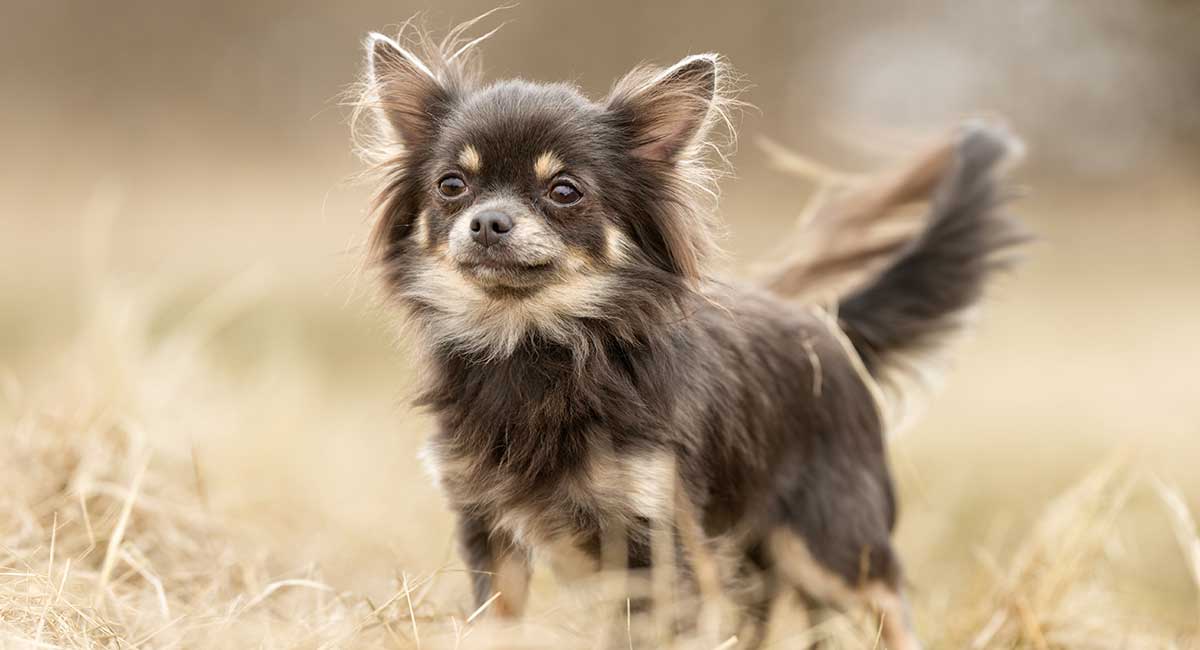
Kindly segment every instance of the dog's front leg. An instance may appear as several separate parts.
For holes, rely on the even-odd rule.
[[[637,617],[648,632],[655,634],[660,642],[679,635],[698,638],[718,644],[723,630],[721,621],[722,587],[720,571],[715,553],[705,535],[696,506],[679,480],[664,490],[673,496],[670,510],[660,519],[639,518],[624,539],[627,571],[627,615]]]
[[[529,589],[529,580],[531,572],[528,551],[518,546],[507,533],[493,528],[486,518],[465,512],[458,515],[458,542],[461,556],[471,574],[476,607],[481,607],[494,598],[489,611],[502,618],[519,618],[523,613]]]

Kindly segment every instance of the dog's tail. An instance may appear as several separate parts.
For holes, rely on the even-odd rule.
[[[1004,162],[1020,152],[1020,142],[1004,129],[991,124],[973,123],[962,128],[957,135],[949,165],[935,187],[924,229],[882,270],[839,301],[836,317],[871,376],[893,390],[901,376],[924,375],[931,355],[936,359],[949,338],[961,329],[970,311],[980,300],[985,287],[994,272],[1011,264],[1013,247],[1030,239],[1024,228],[1001,210],[1005,197],[998,186]]]

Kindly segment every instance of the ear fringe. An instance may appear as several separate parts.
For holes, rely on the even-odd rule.
[[[711,98],[692,95],[684,99],[708,103],[708,109],[691,140],[675,154],[666,173],[671,214],[662,226],[673,261],[678,271],[695,287],[706,278],[712,262],[725,256],[718,242],[726,234],[717,214],[719,199],[719,181],[731,173],[730,155],[737,149],[735,121],[745,104],[737,98],[744,88],[742,80],[724,58],[716,54],[704,54],[686,58],[671,69],[644,63],[636,67],[613,86],[605,103],[611,108],[633,104],[645,100],[647,93],[660,93],[656,99],[664,99],[663,93],[688,93],[678,85],[663,89],[661,81],[674,70],[700,57],[710,60],[715,68],[715,84]]]

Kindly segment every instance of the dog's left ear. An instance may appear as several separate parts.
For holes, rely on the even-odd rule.
[[[688,56],[664,71],[644,67],[633,70],[616,84],[606,103],[630,138],[630,152],[636,157],[657,162],[674,163],[694,154],[698,144],[703,142],[710,125],[719,82],[720,60],[714,53]]]

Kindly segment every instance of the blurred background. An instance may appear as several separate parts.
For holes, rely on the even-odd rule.
[[[1115,454],[1181,486],[1194,509],[1200,501],[1200,91],[1200,4],[1189,0],[946,2],[557,2],[526,0],[480,26],[509,23],[482,46],[489,76],[573,81],[594,98],[639,61],[670,63],[689,53],[716,51],[726,56],[747,81],[734,176],[724,182],[722,206],[734,274],[772,249],[811,197],[812,186],[772,169],[758,142],[764,137],[848,172],[880,171],[967,115],[1002,114],[1028,143],[1028,159],[1016,174],[1025,196],[1014,206],[1040,238],[1024,267],[999,283],[975,336],[960,350],[950,379],[921,422],[894,444],[893,458],[905,505],[899,534],[916,592],[932,598],[980,570],[980,549],[1003,554],[1048,499]],[[393,577],[397,566],[434,568],[451,560],[449,522],[414,456],[429,423],[406,405],[414,380],[404,340],[396,347],[385,315],[372,308],[371,286],[355,274],[369,188],[352,181],[363,166],[353,157],[342,92],[362,69],[361,43],[368,31],[389,31],[418,12],[435,34],[494,7],[486,2],[147,1],[81,2],[6,0],[0,12],[0,371],[22,383],[39,374],[85,326],[98,298],[117,289],[149,303],[148,338],[166,331],[223,287],[246,287],[252,298],[222,326],[208,351],[236,391],[258,406],[232,420],[218,411],[178,420],[222,509],[268,530],[285,530],[295,556],[318,560],[341,586],[369,591]],[[1158,503],[1136,495],[1113,543],[1132,611],[1169,629],[1187,630],[1195,621],[1192,585]],[[168,414],[187,410],[187,395],[169,400]]]

